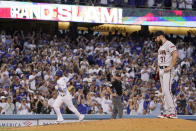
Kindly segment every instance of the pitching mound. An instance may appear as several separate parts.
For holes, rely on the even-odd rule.
[[[115,120],[104,120],[90,121],[74,123],[69,123],[61,124],[55,125],[57,124],[52,125],[42,126],[31,127],[17,128],[10,128],[5,130],[8,131],[196,131],[196,122],[194,121],[185,120],[181,119],[119,119]]]

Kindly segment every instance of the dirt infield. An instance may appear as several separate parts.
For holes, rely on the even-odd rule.
[[[72,123],[67,123],[55,125],[38,126],[34,127],[7,128],[7,129],[0,128],[1,131],[196,131],[196,122],[194,121],[185,120],[179,119],[118,119],[116,120],[103,120],[91,121]]]

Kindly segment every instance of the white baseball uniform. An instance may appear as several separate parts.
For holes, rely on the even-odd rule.
[[[171,65],[172,59],[172,54],[175,50],[176,52],[176,46],[172,43],[170,41],[166,41],[162,46],[161,45],[158,51],[158,65],[160,69],[159,72],[160,79],[162,91],[164,97],[163,102],[164,100],[164,104],[165,114],[176,114],[176,106],[173,94],[172,95],[171,87],[174,73],[174,69],[169,70],[171,71],[165,72],[164,73],[164,69]]]
[[[61,79],[60,77],[58,81],[57,79],[57,85],[55,87],[58,91],[58,95],[54,103],[53,107],[57,115],[57,121],[59,121],[59,122],[64,120],[60,111],[60,107],[64,102],[67,105],[70,110],[78,116],[79,119],[81,116],[81,115],[75,107],[72,102],[72,97],[67,88],[67,83],[69,79],[66,77],[61,77]],[[64,91],[62,92],[60,92],[60,89]]]

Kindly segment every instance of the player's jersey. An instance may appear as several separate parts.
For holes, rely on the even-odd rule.
[[[55,87],[57,90],[62,89],[63,91],[63,93],[64,93],[68,92],[67,85],[68,80],[69,82],[69,78],[65,77],[61,77],[58,81],[57,79],[57,85]],[[62,93],[62,92],[59,91],[59,93]]]
[[[172,42],[168,41],[167,41],[161,46],[160,47],[158,51],[158,65],[161,66],[169,66],[171,64],[172,58],[172,54],[175,50],[176,52],[176,47]]]

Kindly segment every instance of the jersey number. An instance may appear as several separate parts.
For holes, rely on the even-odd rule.
[[[165,57],[163,56],[159,57],[161,58],[161,63],[165,63]]]

